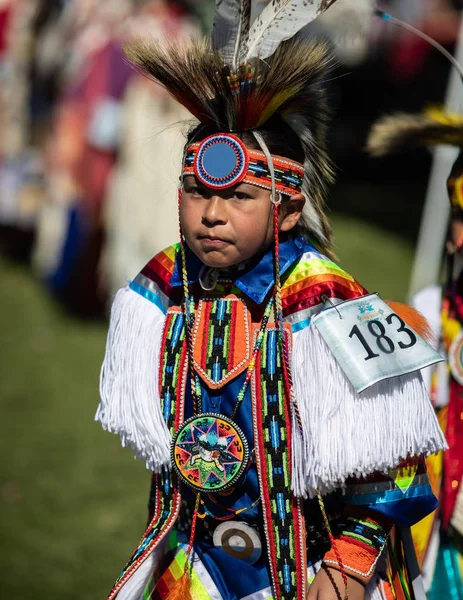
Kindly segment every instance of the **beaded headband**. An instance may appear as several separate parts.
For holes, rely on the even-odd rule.
[[[267,189],[272,191],[272,178],[267,158],[263,152],[249,148],[236,136],[226,133],[218,133],[210,136],[198,143],[193,143],[187,148],[184,160],[183,175],[194,175],[202,184],[214,189],[225,189],[243,182]],[[304,167],[299,163],[272,155],[275,185],[275,190],[287,195],[293,195],[301,192],[304,173]]]

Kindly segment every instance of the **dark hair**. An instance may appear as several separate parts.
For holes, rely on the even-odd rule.
[[[281,116],[278,114],[273,116],[261,127],[258,130],[262,136],[269,150],[272,154],[282,156],[303,164],[305,159],[304,151],[302,145],[298,136],[288,125]],[[187,145],[194,141],[200,141],[211,135],[219,132],[219,130],[214,130],[200,123],[187,134]],[[250,131],[233,133],[242,140],[246,146],[252,149],[261,150],[258,142]]]

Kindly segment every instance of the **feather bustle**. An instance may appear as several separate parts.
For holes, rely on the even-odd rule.
[[[432,344],[434,341],[434,335],[431,327],[424,315],[413,307],[404,303],[388,300],[386,302],[390,308],[402,318],[405,323],[411,327],[416,332],[427,342]]]

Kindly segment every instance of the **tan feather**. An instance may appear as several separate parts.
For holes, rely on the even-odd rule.
[[[326,33],[335,45],[339,56],[348,64],[355,64],[362,60],[368,51],[370,35],[375,7],[375,0],[338,0],[333,6],[317,19],[317,27],[322,33]]]
[[[392,153],[405,151],[410,149],[428,145],[448,144],[463,147],[463,118],[450,118],[450,114],[446,117],[444,112],[434,110],[426,113],[414,115],[405,113],[399,113],[381,118],[373,125],[367,141],[366,150],[371,156],[381,156]]]

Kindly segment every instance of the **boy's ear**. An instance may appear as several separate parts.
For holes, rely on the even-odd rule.
[[[280,231],[285,232],[289,231],[295,227],[302,215],[303,208],[305,203],[305,199],[302,193],[299,193],[292,196],[281,204],[280,225]]]

